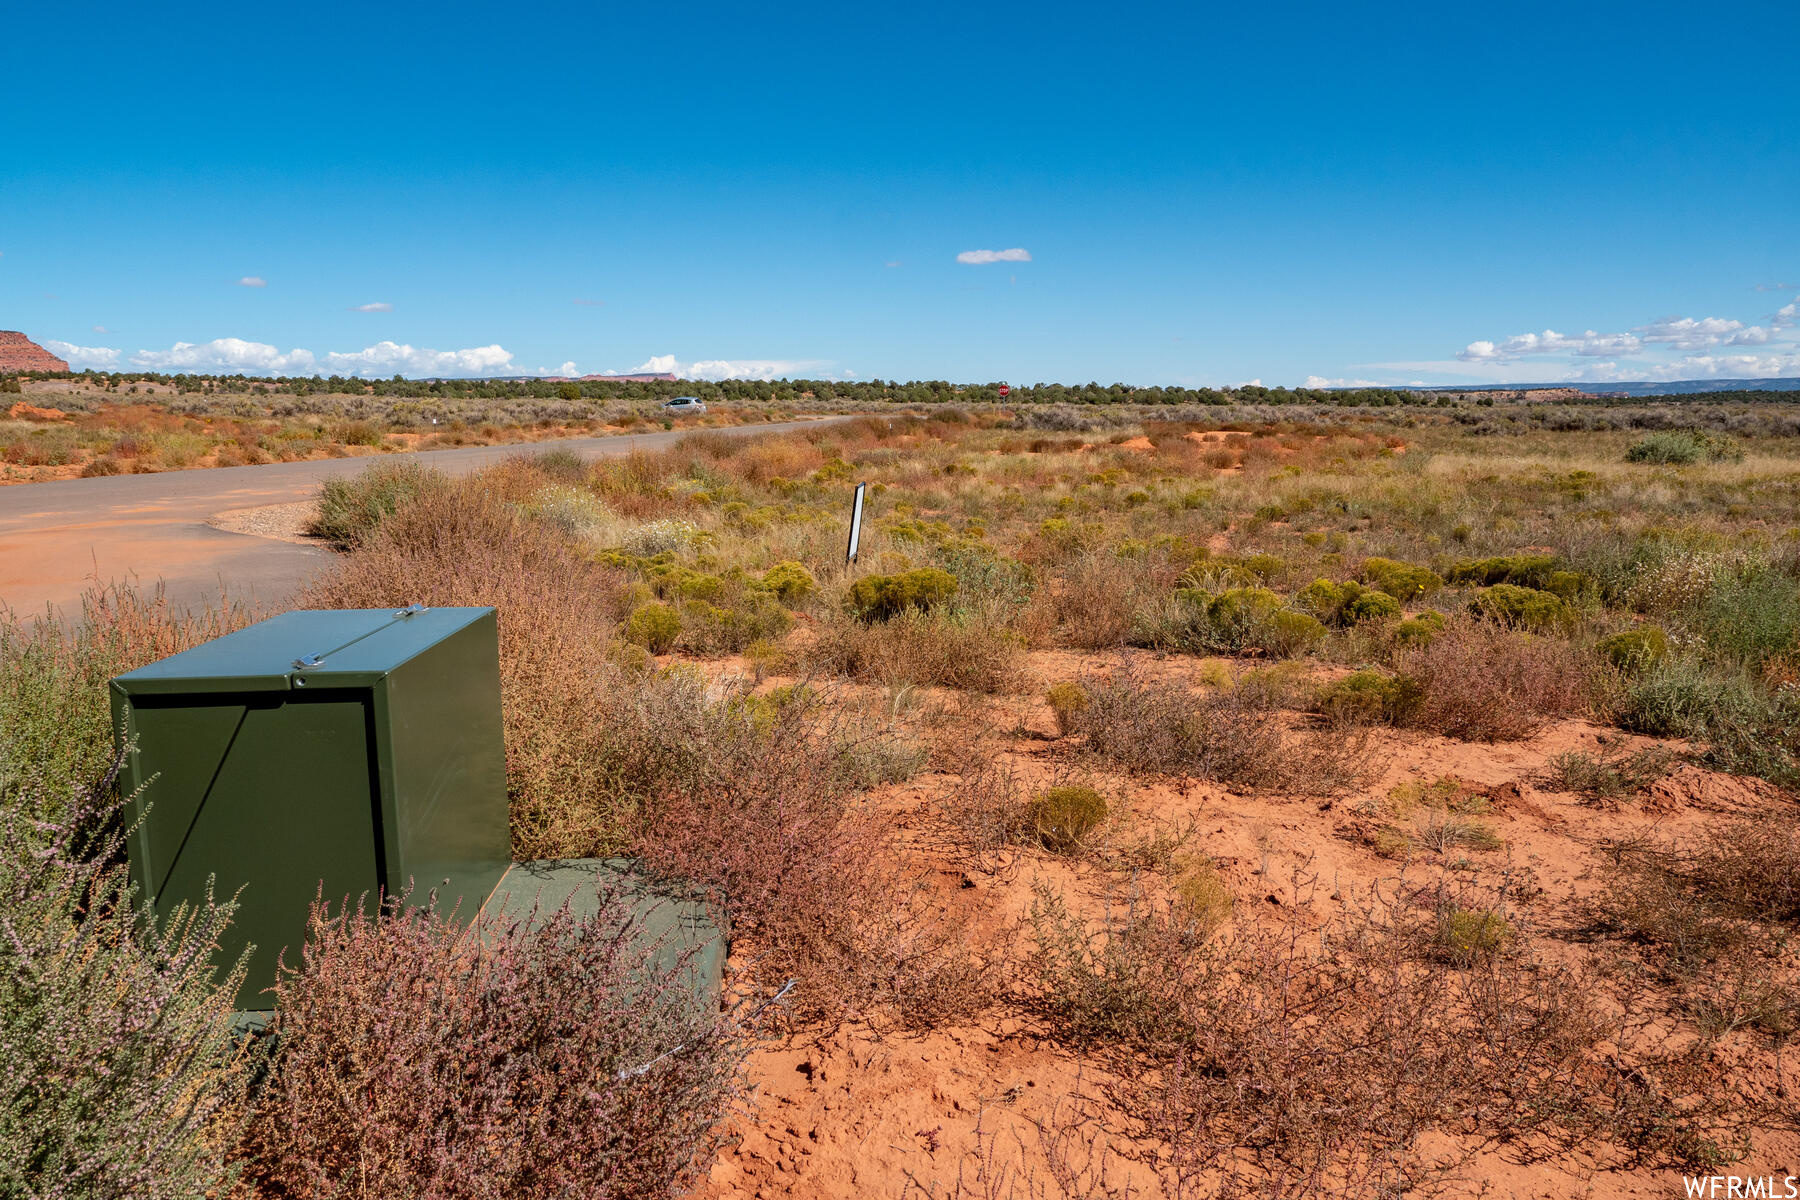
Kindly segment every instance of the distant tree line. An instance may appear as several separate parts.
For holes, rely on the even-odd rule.
[[[947,381],[734,380],[629,382],[616,380],[410,379],[397,375],[387,379],[334,376],[287,377],[109,372],[79,373],[109,391],[127,391],[131,385],[156,384],[186,394],[368,395],[416,399],[443,398],[510,400],[543,399],[657,402],[679,395],[695,395],[708,402],[761,401],[790,404],[837,399],[912,406],[938,404],[1226,406],[1239,404],[1354,407],[1451,406],[1466,402],[1489,407],[1498,393],[1477,388],[1426,390],[1376,387],[1340,389],[1287,388],[1246,385],[1229,388],[1142,387],[1118,383],[1012,385],[1003,397],[1000,383],[955,384]],[[1613,406],[1680,401],[1717,404],[1798,403],[1800,392],[1750,389],[1647,397],[1601,396],[1582,399],[1560,398],[1555,402]],[[26,378],[55,378],[32,372]]]

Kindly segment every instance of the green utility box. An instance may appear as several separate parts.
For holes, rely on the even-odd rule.
[[[492,608],[419,608],[289,612],[112,680],[115,723],[135,745],[121,775],[124,794],[138,793],[139,822],[128,843],[133,880],[158,916],[204,897],[210,876],[215,896],[239,899],[220,961],[232,961],[247,942],[256,947],[236,1004],[243,1010],[271,1009],[278,956],[297,964],[310,904],[320,892],[334,906],[412,888],[416,903],[436,891],[439,910],[472,920],[509,866],[510,851],[495,612]]]
[[[613,894],[632,909],[636,944],[655,949],[646,965],[662,974],[681,966],[679,981],[703,1012],[719,1008],[723,977],[728,947],[722,919],[696,889],[645,874],[631,859],[548,860],[513,864],[487,901],[483,915],[491,932],[513,923],[539,921],[567,905],[575,919],[591,918],[600,910],[603,894]]]

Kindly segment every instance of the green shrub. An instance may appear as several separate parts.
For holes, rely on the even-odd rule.
[[[770,640],[786,632],[792,623],[793,617],[771,594],[759,588],[734,588],[719,597],[720,603],[697,600],[685,602],[680,607],[680,642],[684,648],[700,654],[736,653],[759,641]]]
[[[1443,586],[1443,579],[1428,568],[1379,557],[1373,557],[1363,560],[1361,572],[1363,579],[1379,590],[1403,602],[1417,599]]]
[[[1564,570],[1557,570],[1549,573],[1544,579],[1540,589],[1548,592],[1570,603],[1575,603],[1596,590],[1596,582],[1582,573]]]
[[[447,490],[450,481],[439,471],[408,462],[383,462],[370,467],[358,474],[329,479],[321,486],[315,514],[307,530],[311,535],[323,538],[342,549],[352,549],[366,541],[381,522],[425,492]]]
[[[871,575],[856,580],[847,593],[846,608],[854,616],[865,621],[886,621],[907,610],[927,611],[941,605],[957,593],[959,584],[956,577],[939,568],[919,568],[896,575]]]
[[[1699,604],[1695,622],[1705,637],[1709,648],[1719,656],[1752,665],[1800,646],[1800,582],[1788,574],[1761,563],[1717,574]]]
[[[1245,557],[1241,563],[1242,568],[1263,582],[1267,582],[1281,573],[1284,568],[1283,560],[1274,554],[1263,552]]]
[[[1251,632],[1251,643],[1271,654],[1281,657],[1290,657],[1305,653],[1323,639],[1326,633],[1325,626],[1313,616],[1288,609],[1281,609],[1269,615],[1262,624]]]
[[[550,479],[567,484],[578,485],[586,483],[590,473],[589,463],[576,452],[565,447],[552,447],[530,457],[530,465]]]
[[[781,602],[791,606],[803,600],[815,590],[816,582],[810,571],[798,561],[787,560],[778,563],[763,573],[762,582]]]
[[[675,609],[665,604],[653,602],[641,606],[632,611],[625,624],[625,637],[627,641],[640,646],[655,654],[665,653],[672,648],[682,631],[682,621]]]
[[[1635,670],[1659,661],[1666,657],[1669,647],[1667,636],[1661,628],[1653,625],[1644,625],[1606,636],[1596,643],[1596,651],[1622,670]]]
[[[1281,598],[1270,589],[1259,587],[1229,588],[1213,598],[1207,603],[1207,616],[1216,630],[1227,639],[1238,644],[1248,643],[1250,632],[1283,607]]]
[[[1364,590],[1349,598],[1340,610],[1341,618],[1346,625],[1360,624],[1364,622],[1397,618],[1403,614],[1399,600],[1385,592],[1377,590]]]
[[[532,497],[527,509],[533,516],[573,538],[583,540],[593,538],[605,527],[611,515],[604,504],[585,488],[565,483],[557,483],[544,488]]]
[[[1090,702],[1087,691],[1078,683],[1066,681],[1052,685],[1045,693],[1045,699],[1052,709],[1060,734],[1067,736],[1075,731],[1081,714],[1086,710]]]
[[[1418,682],[1405,674],[1389,674],[1373,669],[1362,669],[1327,684],[1315,694],[1313,708],[1334,721],[1348,724],[1401,723],[1419,707],[1423,693]]]
[[[1506,953],[1516,936],[1513,924],[1498,912],[1451,907],[1440,913],[1435,938],[1435,947],[1441,956],[1456,966],[1469,967],[1494,959]]]
[[[1627,462],[1671,465],[1687,465],[1702,461],[1736,461],[1744,457],[1741,447],[1728,436],[1695,430],[1691,431],[1665,431],[1650,434],[1629,447],[1625,456]]]
[[[1450,583],[1471,586],[1488,586],[1505,583],[1541,589],[1557,566],[1557,558],[1549,555],[1511,555],[1477,559],[1461,560],[1451,566],[1445,577]]]
[[[1067,853],[1078,849],[1086,839],[1108,816],[1108,806],[1103,796],[1090,786],[1066,785],[1051,788],[1033,799],[1027,807],[1027,818],[1037,838],[1045,848],[1058,853]]]
[[[1383,591],[1367,588],[1356,580],[1337,584],[1320,577],[1300,591],[1295,598],[1297,605],[1317,615],[1319,619],[1331,625],[1348,626],[1368,621],[1396,618],[1402,614],[1402,607],[1395,597]]]
[[[1553,594],[1532,588],[1503,583],[1484,588],[1471,599],[1469,608],[1472,613],[1511,627],[1539,631],[1567,624],[1574,615],[1565,600]]]
[[[1447,618],[1440,611],[1427,610],[1414,617],[1397,622],[1392,628],[1396,644],[1406,648],[1426,645],[1445,628]]]
[[[141,912],[126,869],[121,817],[109,775],[98,786],[82,785],[54,797],[27,795],[21,806],[0,808],[0,1060],[0,1197],[194,1197],[226,1194],[233,1183],[224,1156],[235,1141],[249,1078],[259,1065],[259,1051],[234,1051],[230,1025],[244,962],[214,964],[211,951],[233,912],[232,902],[207,903],[155,922]],[[18,810],[60,813],[56,822],[39,823]],[[18,780],[28,793],[43,789],[44,780]]]
[[[253,620],[256,614],[232,601],[185,612],[171,608],[160,588],[147,597],[121,585],[83,594],[80,620],[25,619],[0,605],[0,808],[22,804],[30,816],[56,819],[66,798],[104,774],[115,753],[115,733],[109,701],[108,679],[234,631]],[[41,801],[56,806],[46,812],[30,807]]]

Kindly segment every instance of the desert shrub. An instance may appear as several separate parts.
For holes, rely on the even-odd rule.
[[[1442,586],[1444,580],[1429,568],[1378,557],[1364,559],[1361,569],[1362,578],[1376,589],[1403,602],[1418,599]]]
[[[0,1195],[23,1197],[201,1196],[224,1189],[232,1178],[223,1153],[235,1137],[246,1088],[260,1056],[234,1049],[230,1025],[244,964],[215,964],[210,955],[234,908],[230,902],[209,903],[155,920],[140,911],[124,865],[124,835],[111,775],[51,797],[32,795],[50,784],[29,772],[12,780],[26,796],[0,809],[0,1064]],[[52,821],[30,821],[22,811],[58,812]]]
[[[792,623],[792,616],[771,594],[761,588],[735,584],[723,590],[716,603],[697,600],[680,605],[680,645],[698,654],[736,653],[759,641],[767,641],[785,633]]]
[[[380,462],[356,474],[327,479],[319,492],[316,511],[307,531],[347,550],[366,541],[386,518],[424,494],[445,491],[450,485],[446,477],[436,470],[408,462]]]
[[[1058,1035],[1113,1064],[1119,1075],[1101,1093],[1126,1134],[1156,1149],[1144,1158],[1165,1194],[1391,1196],[1456,1188],[1462,1166],[1493,1141],[1544,1139],[1555,1145],[1607,1146],[1627,1161],[1717,1165],[1756,1118],[1743,1110],[1741,1089],[1723,1081],[1704,1050],[1670,1050],[1608,1025],[1603,1006],[1586,998],[1593,981],[1533,959],[1504,913],[1474,906],[1376,903],[1332,919],[1323,930],[1253,912],[1239,916],[1227,936],[1202,937],[1172,913],[1133,897],[1111,905],[1099,929],[1041,885],[1029,920],[1039,1007]],[[1477,1119],[1484,1136],[1458,1149],[1447,1148]]]
[[[623,844],[630,814],[622,806],[607,763],[600,682],[617,670],[611,649],[624,587],[616,574],[589,560],[562,535],[529,519],[484,489],[480,476],[423,496],[396,511],[369,540],[301,592],[299,603],[304,607],[349,608],[397,607],[415,601],[431,606],[492,605],[497,609],[500,641],[500,674],[514,853],[521,858],[572,857],[609,852]]]
[[[1123,912],[1110,912],[1098,934],[1054,890],[1039,882],[1027,921],[1032,943],[1030,962],[1038,993],[1038,1004],[1063,1039],[1081,1045],[1120,1043],[1131,1046],[1162,1046],[1187,1036],[1183,1021],[1183,994],[1198,989],[1213,967],[1205,950],[1207,930],[1140,895],[1128,898]]]
[[[1323,625],[1310,615],[1281,606],[1280,598],[1266,588],[1231,588],[1216,596],[1194,588],[1180,588],[1156,602],[1148,611],[1138,613],[1130,639],[1131,643],[1167,650],[1237,652],[1256,649],[1282,658],[1301,654],[1317,644],[1326,635]]]
[[[1050,788],[1034,798],[1027,807],[1026,814],[1037,839],[1045,848],[1058,853],[1068,853],[1080,848],[1084,841],[1108,816],[1108,806],[1103,796],[1092,787],[1081,785],[1063,785]]]
[[[1398,618],[1403,614],[1399,600],[1385,592],[1377,590],[1368,590],[1347,599],[1339,613],[1344,624],[1353,625],[1365,622]]]
[[[1521,554],[1486,558],[1460,560],[1451,566],[1445,577],[1452,584],[1481,587],[1504,584],[1535,588],[1541,588],[1558,568],[1555,556]]]
[[[1067,736],[1077,730],[1080,718],[1089,706],[1088,692],[1077,682],[1065,681],[1053,685],[1045,691],[1045,699],[1052,709],[1060,735]]]
[[[929,684],[980,692],[1005,692],[1018,680],[1023,641],[1014,633],[981,618],[947,613],[908,610],[887,621],[868,623],[852,617],[841,617],[820,622],[815,639],[798,652],[802,663],[810,668],[846,678],[892,686]]]
[[[1323,624],[1310,615],[1288,609],[1281,609],[1270,614],[1251,634],[1251,639],[1259,648],[1279,657],[1290,657],[1303,654],[1322,641],[1327,632]]]
[[[624,636],[628,642],[641,646],[653,654],[663,654],[671,649],[682,632],[682,619],[671,606],[654,602],[639,606],[631,612],[625,623]]]
[[[1761,920],[1793,924],[1800,921],[1800,827],[1786,814],[1774,814],[1739,820],[1710,829],[1694,853],[1689,872],[1701,890],[1732,913]]]
[[[1193,858],[1178,862],[1179,869],[1171,883],[1178,914],[1187,921],[1203,936],[1216,931],[1230,916],[1236,901],[1226,881],[1210,859]]]
[[[650,868],[716,889],[730,916],[734,933],[755,947],[755,969],[767,984],[799,978],[794,1003],[801,1014],[825,1019],[862,1018],[926,1023],[980,1004],[983,976],[969,955],[961,926],[933,901],[927,874],[915,870],[854,795],[866,783],[859,747],[892,735],[864,733],[860,717],[813,693],[763,711],[710,698],[698,672],[669,672],[633,688],[611,690],[606,710],[607,760],[636,817],[633,849]]]
[[[1800,696],[1792,689],[1772,688],[1742,669],[1714,666],[1687,655],[1668,655],[1627,677],[1611,698],[1613,720],[1622,728],[1653,736],[1680,736],[1705,742],[1704,760],[1721,769],[1761,776],[1786,787],[1800,781]]]
[[[577,919],[567,907],[533,921],[483,918],[473,934],[425,909],[389,904],[377,919],[348,909],[333,917],[315,905],[302,958],[277,983],[279,1062],[260,1099],[244,1152],[249,1178],[267,1195],[517,1196],[670,1196],[683,1191],[707,1169],[745,1047],[716,1013],[706,1013],[687,990],[685,962],[657,964],[656,946],[637,932],[630,901],[603,892],[597,914]]]
[[[1619,935],[1650,950],[1665,979],[1688,978],[1743,946],[1748,932],[1693,882],[1683,855],[1677,850],[1640,843],[1620,843],[1608,847],[1609,867],[1600,890],[1588,906],[1596,928]]]
[[[1239,587],[1228,589],[1211,598],[1207,605],[1207,615],[1220,640],[1227,645],[1247,645],[1252,643],[1256,633],[1267,620],[1282,608],[1282,600],[1275,592],[1263,587]]]
[[[579,453],[565,447],[553,447],[531,455],[528,461],[531,467],[545,477],[562,484],[579,486],[585,484],[590,474],[590,465]]]
[[[1726,436],[1699,430],[1686,431],[1662,431],[1651,433],[1628,448],[1625,458],[1628,462],[1639,463],[1685,465],[1703,461],[1735,461],[1743,458],[1743,451],[1734,440]]]
[[[1439,914],[1433,942],[1434,949],[1454,966],[1468,967],[1503,955],[1512,945],[1515,935],[1514,925],[1503,915],[1495,911],[1446,906]]]
[[[1435,610],[1427,610],[1415,616],[1397,622],[1390,628],[1396,647],[1412,647],[1421,646],[1428,643],[1445,628],[1447,619],[1444,614]]]
[[[1568,624],[1574,615],[1566,602],[1554,593],[1505,583],[1490,586],[1477,592],[1470,600],[1469,612],[1516,629],[1545,630]]]
[[[1579,751],[1564,752],[1549,758],[1545,769],[1545,781],[1552,786],[1573,793],[1590,802],[1611,802],[1635,795],[1667,774],[1679,760],[1679,755],[1660,747],[1653,747],[1635,752],[1590,755]]]
[[[585,488],[565,483],[556,483],[541,489],[532,497],[527,509],[532,515],[573,539],[584,541],[592,540],[606,528],[613,516],[601,501]]]
[[[1339,626],[1352,626],[1364,622],[1396,618],[1402,615],[1402,606],[1395,597],[1383,591],[1367,588],[1353,580],[1337,584],[1320,577],[1295,596],[1296,604],[1310,612],[1326,623]]]
[[[642,557],[651,557],[659,554],[677,552],[688,548],[701,538],[701,530],[691,522],[677,518],[664,518],[646,522],[629,529],[622,538],[621,548],[628,553]]]
[[[1602,638],[1596,643],[1596,650],[1616,667],[1626,671],[1632,671],[1666,658],[1669,649],[1668,638],[1662,629],[1651,624],[1618,632]]]
[[[1279,718],[1280,682],[1245,679],[1235,686],[1196,694],[1178,683],[1149,679],[1126,667],[1105,680],[1089,684],[1090,705],[1082,720],[1091,753],[1131,771],[1173,774],[1253,786],[1281,786],[1324,794],[1347,786],[1359,776],[1366,760],[1366,743],[1340,734],[1288,733]]]
[[[1402,652],[1397,660],[1400,672],[1416,680],[1423,694],[1405,721],[1408,725],[1471,741],[1509,741],[1529,737],[1551,719],[1584,713],[1591,707],[1593,684],[1591,663],[1565,641],[1517,633],[1485,622],[1464,620],[1449,623],[1428,645]]]
[[[763,574],[761,583],[783,603],[791,606],[800,603],[816,589],[816,582],[810,571],[798,561],[787,560],[776,564]]]
[[[939,568],[919,568],[896,575],[870,575],[856,580],[847,591],[845,608],[860,620],[872,622],[889,620],[908,610],[922,612],[941,606],[956,594],[959,585],[955,576]]]
[[[0,607],[0,808],[23,804],[33,816],[54,817],[73,792],[104,774],[116,751],[108,679],[230,632],[256,619],[253,610],[223,597],[217,605],[194,611],[172,609],[160,588],[146,595],[121,584],[84,593],[79,618],[65,622],[51,617],[30,620]],[[28,792],[23,786],[28,777],[38,782]]]
[[[1703,635],[1713,656],[1752,665],[1800,646],[1800,582],[1791,575],[1758,561],[1718,573],[1688,619]]]
[[[1130,641],[1145,609],[1153,602],[1145,572],[1136,564],[1108,551],[1093,550],[1072,556],[1060,567],[1060,586],[1040,590],[1039,602],[1048,607],[1063,644],[1084,649],[1113,649]]]
[[[1361,669],[1331,682],[1318,690],[1313,702],[1314,709],[1335,723],[1346,724],[1403,723],[1419,704],[1421,688],[1410,676],[1391,674],[1373,669]]]

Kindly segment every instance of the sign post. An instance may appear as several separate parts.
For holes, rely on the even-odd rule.
[[[857,562],[866,483],[858,483],[855,489],[848,541],[846,563],[847,567]]]

